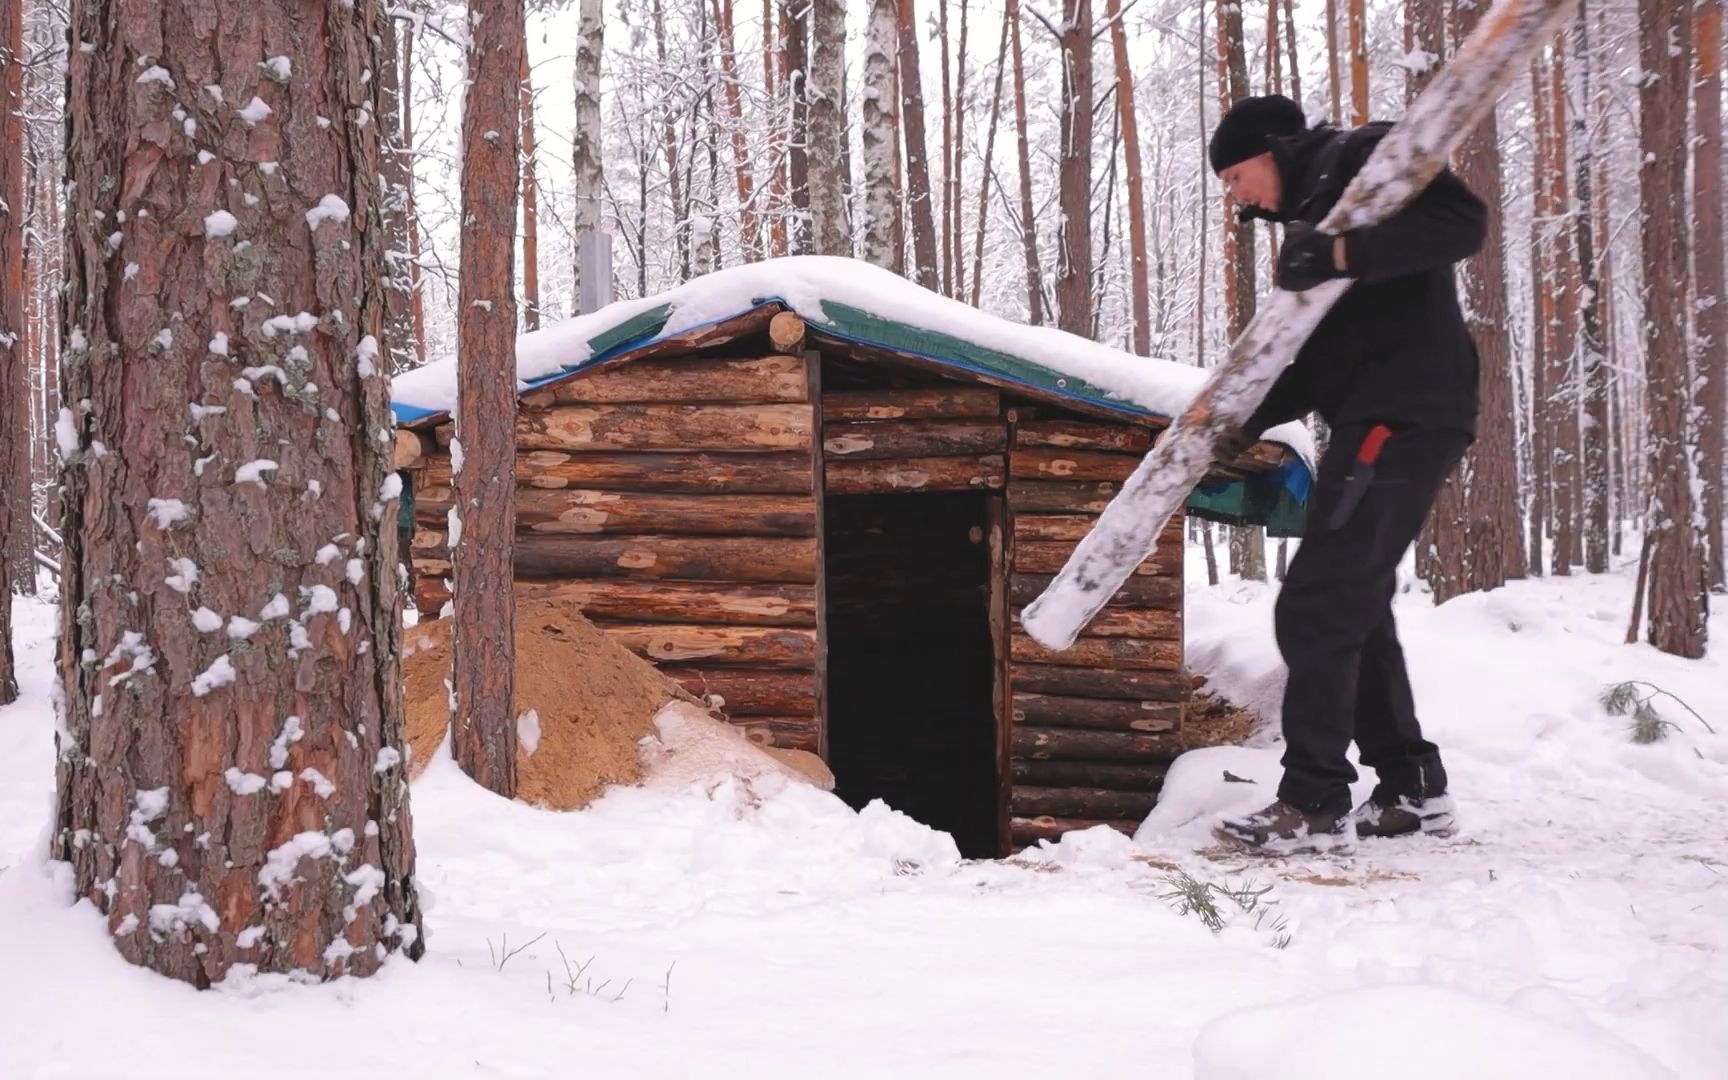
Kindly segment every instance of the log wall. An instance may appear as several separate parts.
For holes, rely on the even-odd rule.
[[[1057,653],[1042,647],[1018,629],[1018,612],[1042,592],[1151,445],[1153,433],[1143,426],[1051,416],[1048,410],[1010,409],[1007,487],[1009,603],[1015,621],[1006,659],[1008,714],[1008,835],[1015,847],[1057,837],[1066,831],[1107,824],[1130,833],[1154,806],[1169,763],[1181,750],[1181,725],[1190,686],[1183,662],[1182,517],[1174,518],[1162,535],[1158,551],[1142,565],[1070,649]]]

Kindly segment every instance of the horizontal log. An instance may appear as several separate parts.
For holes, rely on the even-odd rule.
[[[1012,733],[1011,747],[1013,757],[1034,760],[1089,760],[1169,762],[1183,751],[1181,735],[1174,733],[1128,733],[1108,731],[1036,727],[1016,725]]]
[[[750,716],[814,716],[817,708],[818,678],[815,672],[745,668],[662,666],[661,673],[679,683],[687,692],[698,696],[717,695],[724,699],[721,708],[729,717]]]
[[[1101,514],[1120,489],[1120,484],[1112,481],[1080,481],[1030,480],[1011,477],[1007,487],[1007,503],[1014,513]]]
[[[1011,685],[1015,692],[1028,692],[1064,696],[1145,701],[1187,701],[1191,694],[1189,676],[1182,671],[1140,671],[1016,663],[1010,666]]]
[[[517,602],[539,599],[568,599],[578,603],[589,618],[638,623],[685,623],[728,626],[816,627],[816,587],[812,585],[766,584],[708,584],[692,582],[615,579],[516,583]]]
[[[1029,846],[1041,840],[1057,841],[1066,832],[1083,830],[1100,825],[1107,825],[1131,837],[1138,827],[1139,821],[1118,820],[1112,821],[1042,816],[1031,818],[1012,816],[1010,820],[1010,838],[1012,846],[1019,848]]]
[[[630,404],[566,405],[519,411],[517,419],[517,446],[522,450],[673,451],[772,451],[809,450],[814,440],[814,411],[809,404]],[[446,427],[439,427],[440,443],[445,444]]]
[[[1096,517],[1082,514],[1036,514],[1017,512],[1014,517],[1013,532],[1016,541],[1058,541],[1074,544],[1085,538],[1097,523]],[[1172,543],[1179,546],[1183,540],[1184,515],[1174,515],[1159,534],[1159,544]]]
[[[1011,762],[1011,777],[1014,784],[1021,784],[1054,787],[1100,787],[1114,790],[1156,793],[1161,789],[1169,767],[1168,763],[1133,763],[1079,760],[1067,761],[1017,759]]]
[[[654,536],[595,538],[544,534],[517,536],[515,544],[515,571],[517,578],[550,579],[609,577],[644,578],[718,582],[755,582],[813,584],[817,581],[817,540],[792,538],[697,538]]]
[[[1144,791],[1120,791],[1108,788],[1024,786],[1016,784],[1011,789],[1009,802],[1011,814],[1016,817],[1033,818],[1043,816],[1079,818],[1098,820],[1144,819],[1157,802],[1157,793]]]
[[[976,457],[939,457],[865,461],[829,460],[825,462],[824,479],[826,493],[830,495],[867,494],[901,492],[946,492],[1001,489],[1003,482],[1003,460],[1000,454]]]
[[[672,403],[692,404],[725,402],[800,403],[809,401],[804,359],[790,356],[775,356],[760,358],[736,359],[687,358],[663,360],[628,360],[603,366],[552,386],[554,400],[559,404]]]
[[[940,419],[980,419],[997,418],[1000,414],[1000,394],[994,389],[956,386],[931,389],[872,390],[830,392],[822,395],[821,403],[824,425],[845,421]]]
[[[1015,427],[1015,446],[1020,447],[1042,447],[1097,450],[1143,454],[1151,449],[1154,431],[1146,427],[1127,423],[1120,424],[1068,419],[1040,419],[1020,422]]]
[[[864,460],[999,454],[1006,448],[1007,430],[1000,420],[925,420],[869,422],[825,423],[822,430],[823,451],[828,459]]]
[[[1095,481],[1123,482],[1142,461],[1144,455],[1043,447],[1016,447],[1009,453],[1009,470],[1012,477],[1033,480]]]
[[[1158,608],[1177,611],[1183,603],[1183,581],[1175,576],[1142,575],[1130,577],[1111,598],[1105,612],[1118,608]],[[1015,611],[1034,601],[1054,580],[1054,574],[1031,574],[1017,573],[1010,576],[1009,600]]]
[[[816,630],[778,627],[737,627],[683,624],[623,624],[601,621],[596,624],[632,653],[657,663],[717,665],[815,670],[818,651]]]
[[[1175,731],[1180,728],[1184,705],[1179,702],[1132,701],[1044,695],[1017,691],[1012,694],[1011,715],[1014,723],[1041,726],[1141,732]]]
[[[769,325],[769,337],[772,348],[779,353],[791,354],[800,352],[804,347],[806,336],[806,324],[802,317],[795,312],[785,311],[774,316]]]
[[[598,489],[695,493],[777,494],[809,494],[813,491],[814,468],[812,455],[802,452],[770,453],[631,453],[548,451],[527,451],[516,454],[515,467],[518,485],[542,489],[594,488]],[[431,486],[453,486],[449,455],[429,457],[422,482]]]
[[[1182,661],[1182,643],[1178,641],[1133,639],[1129,638],[1081,638],[1068,648],[1060,651],[1049,649],[1023,633],[1014,632],[1011,642],[1011,658],[1016,663],[1123,670],[1144,670],[1179,671]]]
[[[817,717],[764,717],[748,716],[728,721],[754,743],[784,749],[795,749],[815,753],[820,753],[820,726]]]
[[[815,502],[810,496],[654,493],[609,491],[593,489],[531,489],[520,489],[515,497],[518,532],[573,534],[650,534],[740,536],[814,536],[816,531]],[[455,502],[454,487],[428,487],[415,495],[417,517],[442,517]]]
[[[1018,573],[1054,574],[1060,571],[1074,551],[1077,542],[1060,541],[1015,542],[1012,552],[1013,568]],[[1183,555],[1181,546],[1167,543],[1159,546],[1133,573],[1137,576],[1160,575],[1180,577]]]

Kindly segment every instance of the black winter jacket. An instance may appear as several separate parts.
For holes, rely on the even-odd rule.
[[[1487,234],[1487,207],[1449,170],[1444,170],[1405,208],[1383,223],[1346,233],[1346,272],[1356,280],[1319,325],[1244,429],[1249,437],[1314,410],[1333,427],[1364,422],[1407,423],[1435,429],[1461,430],[1473,436],[1478,408],[1478,358],[1460,309],[1452,265],[1480,250]],[[1275,221],[1321,222],[1390,126],[1378,122],[1346,133],[1324,126],[1270,141],[1283,189],[1281,212],[1257,214]]]

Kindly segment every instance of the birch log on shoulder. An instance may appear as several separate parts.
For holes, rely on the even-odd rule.
[[[810,537],[815,535],[815,507],[809,496],[651,493],[577,489],[547,490],[522,487],[517,494],[517,526],[520,533],[607,534],[643,534]],[[446,487],[428,487],[416,493],[416,518],[441,519],[454,504],[454,489]]]
[[[1007,430],[1000,421],[951,420],[946,419],[866,422],[825,422],[822,431],[823,450],[830,464],[841,459],[851,461],[998,454],[1006,450]]]
[[[811,494],[814,476],[810,453],[798,452],[731,453],[637,453],[550,451],[520,452],[516,457],[517,484],[546,489],[593,488],[616,490],[696,493],[719,492],[746,494]],[[451,471],[449,455],[428,457],[422,482],[434,486],[451,486]]]
[[[955,386],[929,389],[838,391],[824,393],[821,398],[824,422],[943,419],[994,419],[1000,414],[1000,393],[994,389]]]
[[[801,357],[772,356],[760,358],[693,358],[670,360],[627,359],[552,385],[553,401],[563,404],[676,403],[689,404],[739,402],[770,403],[801,403],[809,401],[804,363]]]

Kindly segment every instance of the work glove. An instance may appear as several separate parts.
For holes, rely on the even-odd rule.
[[[1336,269],[1333,258],[1334,236],[1319,230],[1307,222],[1293,221],[1287,224],[1277,264],[1275,278],[1278,287],[1289,292],[1304,292],[1326,281],[1345,276],[1345,273]]]

